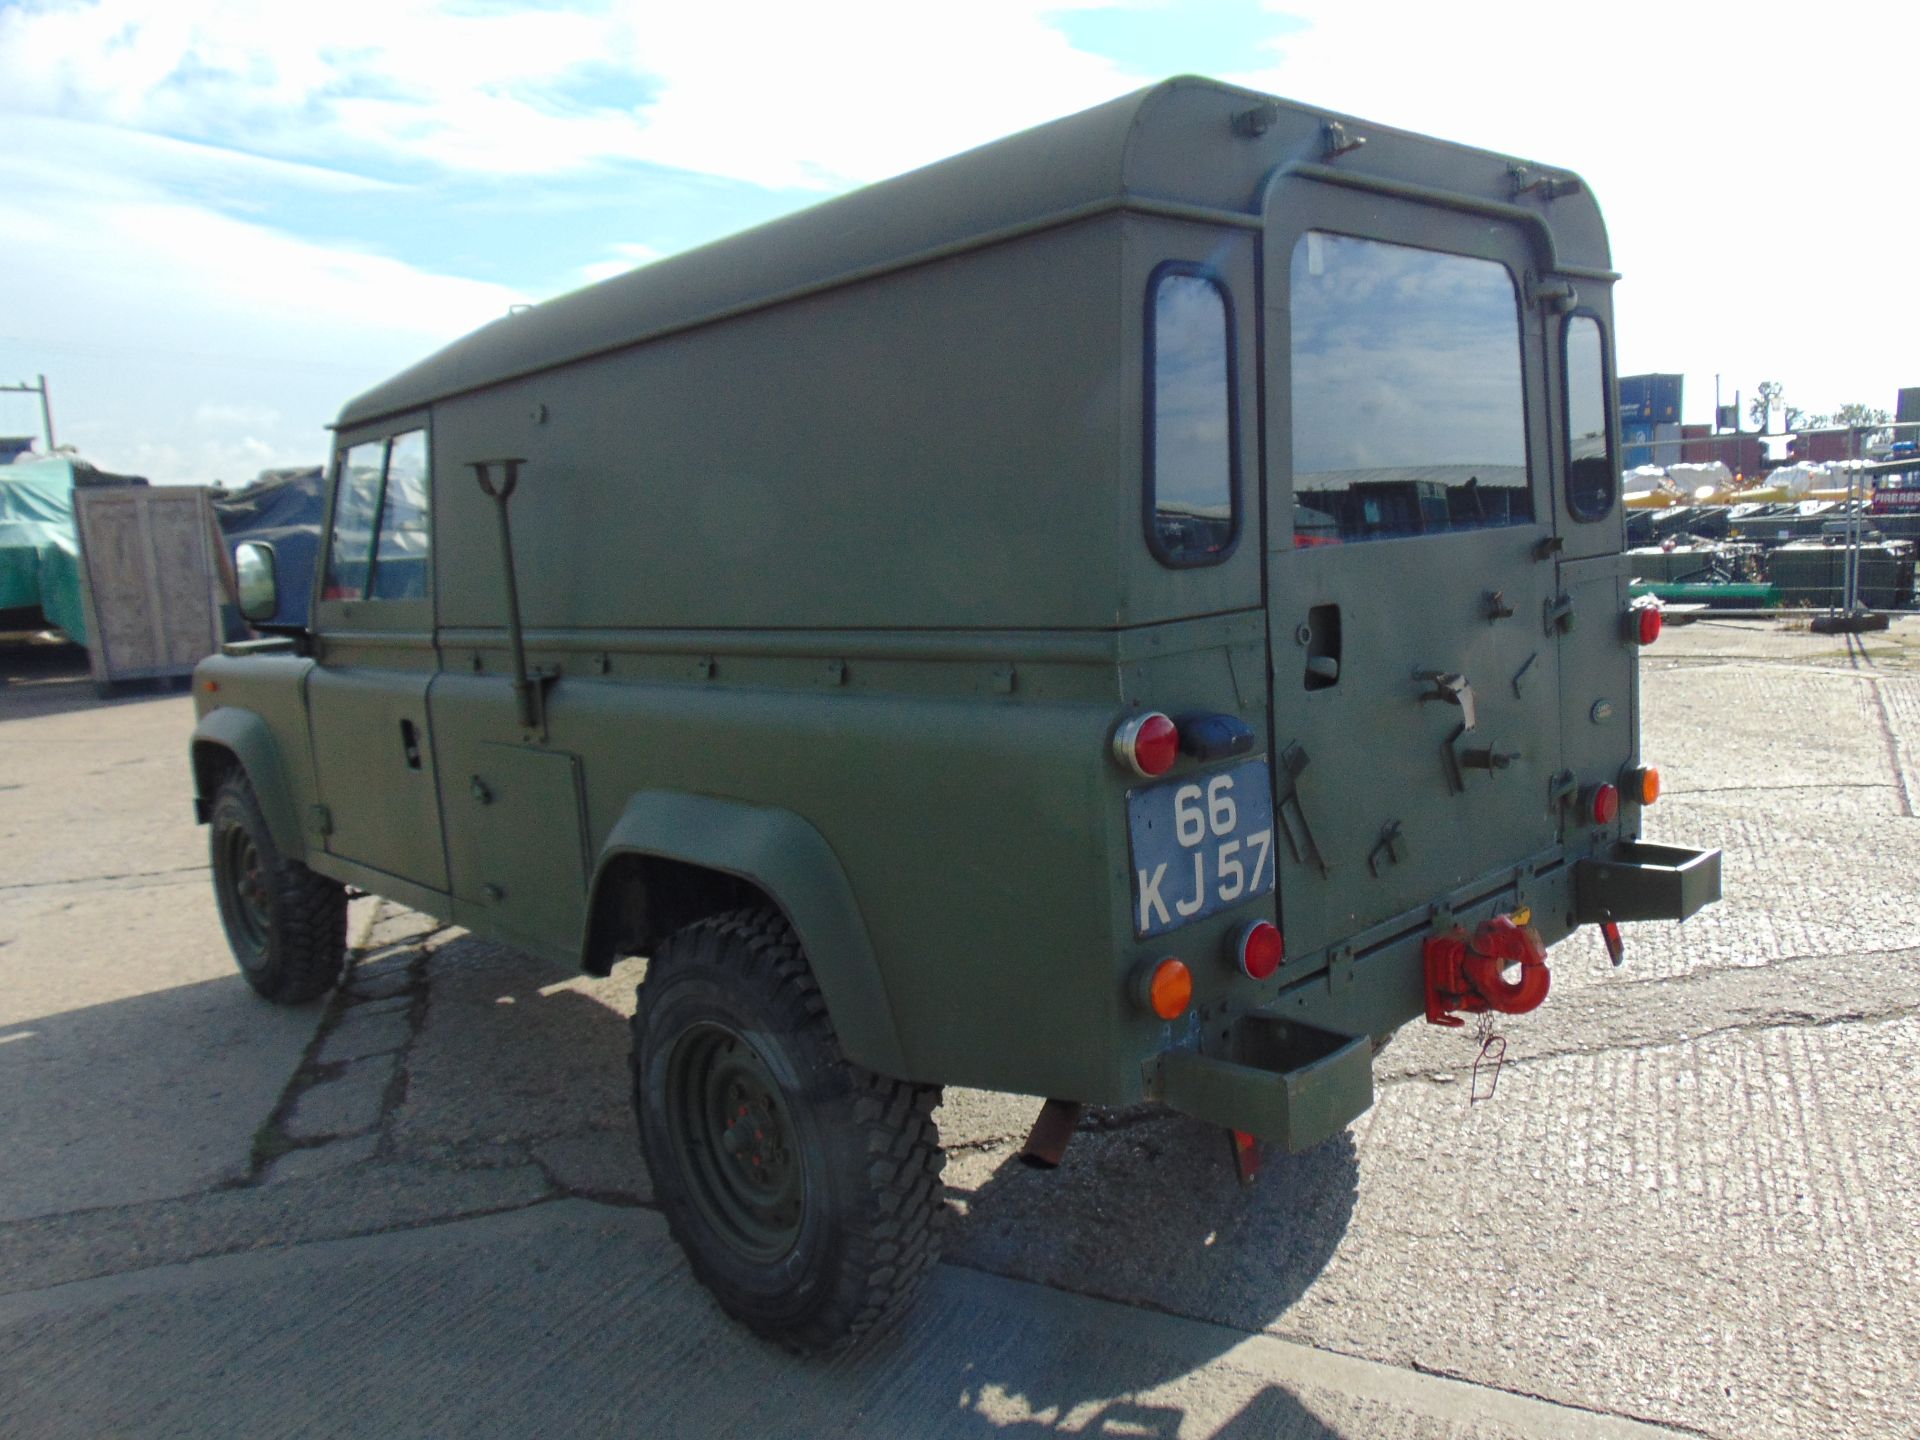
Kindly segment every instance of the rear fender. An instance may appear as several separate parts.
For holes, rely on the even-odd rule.
[[[196,815],[204,823],[209,815],[230,758],[246,773],[282,858],[305,861],[305,840],[277,743],[268,724],[259,714],[243,708],[223,706],[206,714],[196,725],[190,745],[196,792]]]
[[[906,1074],[905,1058],[874,950],[848,879],[828,842],[809,822],[790,811],[677,792],[648,791],[631,798],[597,856],[588,907],[589,918],[600,911],[602,883],[621,856],[653,857],[698,866],[736,877],[761,891],[785,916],[799,937],[844,1053],[859,1065],[898,1077]]]

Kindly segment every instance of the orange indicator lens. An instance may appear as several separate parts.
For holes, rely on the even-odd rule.
[[[1185,1013],[1192,1000],[1192,975],[1183,962],[1174,958],[1168,958],[1158,963],[1153,969],[1148,987],[1149,1007],[1162,1020],[1173,1020]]]

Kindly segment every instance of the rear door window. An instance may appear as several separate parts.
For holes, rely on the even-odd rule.
[[[1527,462],[1519,300],[1509,270],[1496,261],[1311,230],[1294,247],[1290,272],[1292,451],[1297,545],[1364,541],[1450,533],[1532,523],[1534,512]]]

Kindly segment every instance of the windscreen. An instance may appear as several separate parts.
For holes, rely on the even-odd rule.
[[[1510,274],[1499,262],[1313,230],[1300,238],[1291,257],[1292,450],[1297,545],[1387,539],[1531,523],[1534,513],[1527,466],[1519,304]]]

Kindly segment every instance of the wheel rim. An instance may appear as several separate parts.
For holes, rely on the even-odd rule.
[[[672,1146],[697,1208],[716,1233],[742,1257],[760,1264],[777,1260],[791,1251],[799,1236],[805,1168],[782,1091],[762,1056],[749,1040],[726,1026],[709,1022],[691,1027],[675,1040],[668,1062],[666,1111]]]
[[[270,929],[271,915],[265,868],[259,849],[245,829],[237,824],[226,831],[221,848],[225,885],[231,901],[229,908],[236,927],[254,958],[264,953]]]

